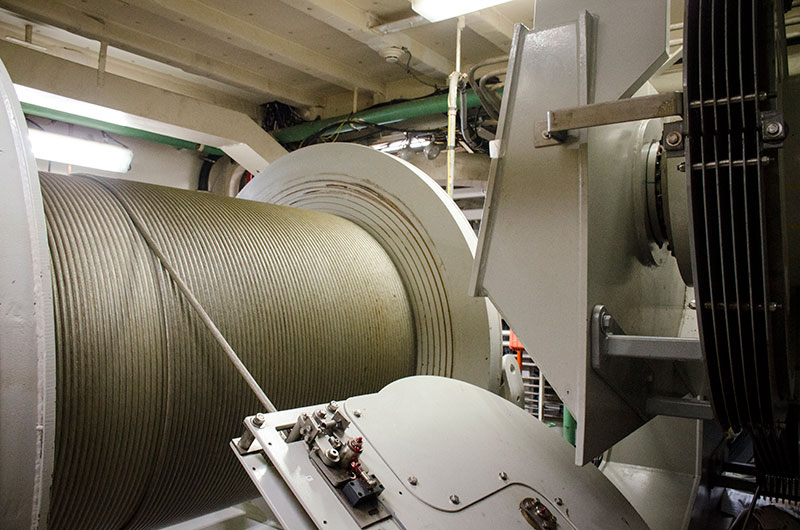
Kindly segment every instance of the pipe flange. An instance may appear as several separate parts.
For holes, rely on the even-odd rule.
[[[367,147],[353,144],[320,144],[297,150],[271,164],[248,184],[237,197],[335,214],[356,223],[370,233],[390,255],[404,281],[415,316],[417,355],[417,373],[457,378],[494,391],[499,387],[501,346],[500,317],[488,299],[468,296],[469,280],[477,239],[466,219],[456,205],[431,178],[407,162]]]

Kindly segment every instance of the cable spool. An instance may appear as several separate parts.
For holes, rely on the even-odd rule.
[[[11,177],[1,200],[7,219],[0,228],[0,303],[0,527],[137,528],[159,526],[228,505],[253,493],[226,444],[241,431],[241,419],[260,407],[175,290],[124,215],[125,207],[140,210],[155,241],[185,278],[278,407],[326,401],[376,389],[393,378],[412,373],[450,375],[494,390],[499,378],[500,327],[498,315],[486,300],[466,295],[476,238],[456,207],[428,177],[395,158],[358,146],[315,146],[284,157],[247,186],[265,182],[278,201],[337,216],[121,182],[42,176],[50,230],[46,231],[40,185],[24,131],[24,121],[6,73],[0,70],[0,96],[7,102],[0,116],[0,165]],[[63,363],[64,345],[91,344],[92,351],[73,352],[73,365]],[[84,224],[83,235],[104,251],[92,253],[72,231]],[[100,382],[71,393],[82,377]],[[107,307],[92,311],[86,300],[93,296]],[[307,328],[296,327],[300,312],[309,322]],[[293,170],[307,173],[304,179],[288,179]],[[78,318],[68,327],[64,318],[68,311]],[[139,349],[137,354],[119,355],[127,347]],[[48,256],[48,241],[61,249]],[[333,181],[308,165],[317,163]],[[131,286],[148,296],[131,297]],[[286,350],[306,359],[288,358]],[[229,259],[241,268],[227,269]]]
[[[414,373],[415,353],[412,314],[401,280],[384,248],[356,224],[325,214],[123,181],[40,174],[53,268],[57,382],[56,415],[56,450],[50,518],[50,528],[151,528],[234,504],[253,496],[252,486],[229,454],[227,443],[237,432],[242,418],[260,407],[174,286],[130,220],[128,209],[140,215],[151,235],[278,408],[286,409],[379,389],[391,381]]]

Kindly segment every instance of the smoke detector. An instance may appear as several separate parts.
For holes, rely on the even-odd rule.
[[[399,62],[401,58],[405,55],[406,51],[402,48],[394,46],[390,46],[379,51],[379,56],[389,63],[395,63]]]

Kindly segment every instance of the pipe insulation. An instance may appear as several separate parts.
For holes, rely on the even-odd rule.
[[[49,529],[126,529],[159,527],[241,502],[258,495],[228,447],[230,439],[242,433],[241,418],[260,410],[258,401],[179,291],[134,224],[129,212],[135,212],[151,237],[276,406],[285,409],[379,390],[391,381],[415,373],[416,360],[414,315],[402,280],[386,251],[372,236],[352,222],[324,213],[125,181],[40,173],[51,260],[56,334],[56,438]]]

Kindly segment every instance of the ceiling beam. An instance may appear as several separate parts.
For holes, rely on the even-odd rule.
[[[109,73],[105,74],[102,84],[98,82],[96,69],[0,40],[0,55],[14,83],[62,97],[49,97],[48,102],[20,97],[23,102],[77,115],[73,102],[64,102],[63,98],[89,103],[79,111],[82,116],[114,124],[143,130],[162,135],[219,148],[254,174],[287,152],[269,133],[245,114]]]
[[[227,85],[223,87],[215,81],[190,74],[176,68],[157,63],[163,66],[156,70],[151,66],[155,61],[147,60],[143,65],[141,61],[133,62],[109,52],[105,71],[171,91],[244,113],[259,121],[261,117],[260,105],[264,101],[255,94]],[[46,48],[45,53],[94,68],[98,67],[98,50],[90,46],[96,42],[81,38],[87,45],[75,45],[63,40],[49,31],[36,32],[35,44]],[[16,36],[24,33],[27,20],[14,16],[12,24],[0,20],[0,35]]]
[[[255,52],[266,59],[280,63],[341,87],[349,89],[357,88],[381,94],[385,93],[385,84],[377,80],[363,71],[337,59],[266,30],[260,26],[234,16],[196,0],[136,0],[136,7],[198,31],[204,35],[235,46]]]
[[[513,35],[514,23],[494,8],[489,8],[467,15],[466,20],[466,25],[473,31],[503,51],[509,53]]]
[[[454,62],[421,43],[402,33],[383,34],[376,29],[382,22],[370,13],[359,8],[345,0],[280,0],[284,3],[346,34],[352,38],[365,44],[377,52],[389,46],[406,47],[413,57],[412,65],[415,69],[424,74],[436,77],[448,76],[454,70]]]
[[[0,0],[0,6],[24,17],[63,29],[90,39],[106,42],[110,45],[184,70],[190,73],[202,76],[261,95],[265,100],[276,99],[295,106],[321,106],[324,102],[322,98],[300,87],[284,84],[254,72],[199,53],[192,49],[182,47],[114,22],[93,17],[79,10],[51,0],[45,0],[32,2],[28,0]]]

